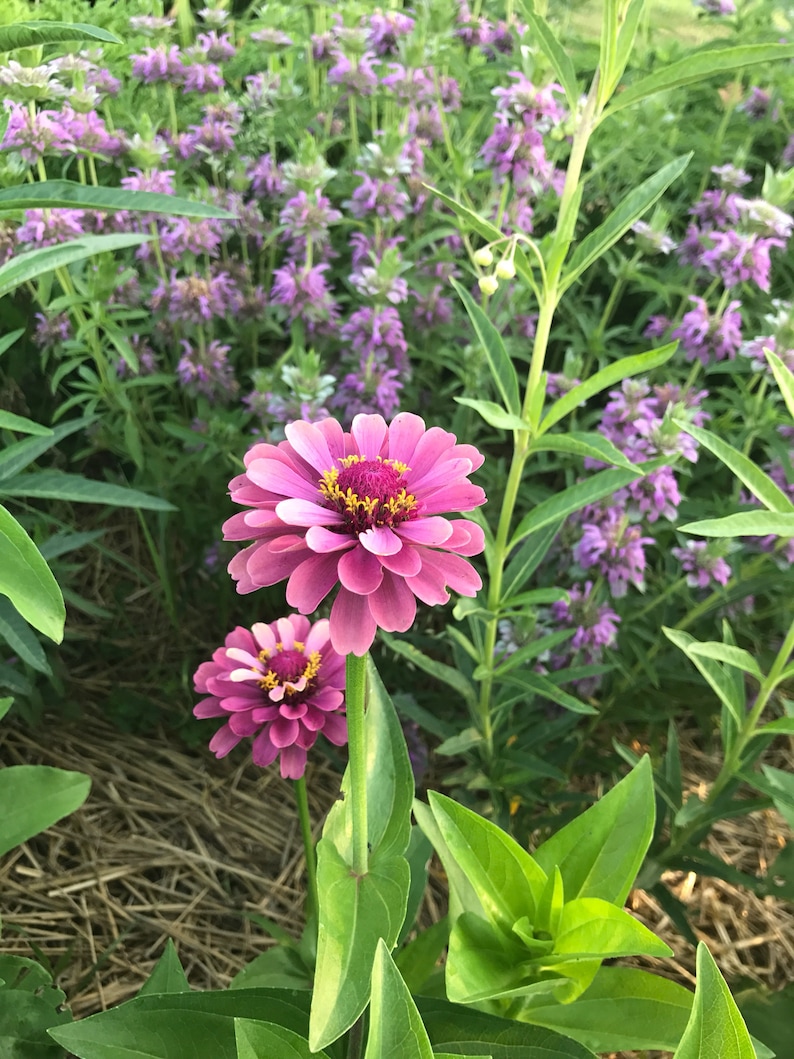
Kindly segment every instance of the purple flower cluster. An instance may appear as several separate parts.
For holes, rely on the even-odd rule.
[[[690,541],[683,547],[671,549],[671,554],[680,561],[687,583],[690,587],[704,589],[710,587],[712,582],[725,586],[730,578],[732,570],[722,555],[717,552],[713,544],[702,541]]]

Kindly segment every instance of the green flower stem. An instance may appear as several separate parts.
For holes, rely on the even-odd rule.
[[[308,895],[306,913],[306,919],[312,913],[317,913],[319,909],[316,864],[316,856],[311,825],[305,775],[294,781],[295,794],[305,856]]]
[[[346,712],[347,718],[350,785],[347,795],[349,799],[352,824],[353,858],[352,871],[359,877],[368,873],[368,830],[366,774],[366,757],[367,751],[364,725],[367,656],[359,657],[349,653],[346,657]]]
[[[674,836],[669,848],[671,852],[676,852],[685,846],[690,836],[701,827],[701,818],[716,801],[725,788],[733,781],[743,759],[747,745],[754,738],[760,718],[780,680],[781,675],[794,649],[794,620],[790,626],[786,637],[767,676],[762,681],[756,701],[746,718],[733,744],[726,754],[719,773],[704,801],[701,812]]]

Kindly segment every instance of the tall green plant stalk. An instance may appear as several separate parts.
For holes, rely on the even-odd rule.
[[[367,675],[367,656],[359,657],[349,653],[346,657],[346,713],[347,719],[350,783],[347,795],[351,801],[350,807],[353,845],[353,871],[358,877],[367,874],[369,864],[366,771],[366,737],[364,721]]]

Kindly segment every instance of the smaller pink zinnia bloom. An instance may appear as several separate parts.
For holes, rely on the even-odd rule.
[[[388,426],[380,415],[358,414],[348,434],[334,418],[315,423],[297,421],[285,426],[286,440],[278,444],[255,444],[245,456],[246,472],[229,483],[232,500],[253,509],[236,514],[223,525],[227,540],[256,540],[233,559],[228,568],[242,594],[287,578],[286,601],[302,613],[310,613],[338,585],[330,616],[330,635],[334,648],[342,654],[365,655],[378,629],[405,632],[415,620],[417,598],[431,606],[449,601],[448,587],[464,596],[475,596],[482,583],[477,571],[462,556],[474,556],[484,549],[483,528],[466,519],[450,520],[441,513],[470,511],[486,501],[485,493],[467,478],[484,461],[477,449],[438,427],[427,429],[421,417],[407,412],[398,414]]]
[[[304,774],[307,754],[320,732],[336,746],[345,745],[347,732],[344,710],[345,661],[330,645],[328,620],[321,620],[312,625],[304,615],[293,615],[268,624],[256,623],[250,631],[239,626],[225,638],[225,645],[214,652],[212,661],[202,663],[194,675],[195,691],[209,695],[194,707],[193,713],[198,718],[227,717],[226,722],[208,744],[219,759],[225,756],[245,737],[252,737],[253,763],[266,768],[280,755],[281,776],[286,779],[300,779]]]

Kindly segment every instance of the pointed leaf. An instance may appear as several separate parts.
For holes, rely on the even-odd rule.
[[[501,405],[489,400],[482,400],[460,397],[454,397],[457,403],[473,408],[482,418],[489,425],[501,430],[507,430],[528,431],[528,426],[519,416],[506,412]]]
[[[711,658],[691,651],[692,647],[699,642],[690,634],[682,630],[670,629],[663,626],[662,630],[666,637],[688,656],[728,710],[736,723],[740,728],[744,721],[744,704],[731,676],[726,673],[718,662]]]
[[[19,21],[0,27],[0,52],[43,45],[77,41],[98,41],[106,43],[121,44],[121,40],[104,28],[81,23],[69,23],[56,21],[43,20],[39,21]]]
[[[768,765],[762,765],[763,774],[766,781],[765,787],[759,787],[772,798],[777,809],[791,827],[794,827],[794,774]]]
[[[42,425],[22,416],[6,411],[0,410],[0,429],[5,429],[21,433],[44,436],[51,436],[53,432],[51,428]]]
[[[772,370],[792,419],[794,419],[794,374],[777,354],[766,348],[764,352]]]
[[[42,633],[59,644],[62,640],[65,620],[65,609],[61,592],[48,566],[23,528],[4,508],[0,507],[0,594],[6,595],[25,620]]]
[[[561,293],[566,290],[597,260],[627,232],[633,223],[641,217],[661,197],[664,192],[684,171],[693,155],[689,153],[670,162],[627,194],[616,209],[593,231],[582,240],[573,252],[560,283]]]
[[[80,475],[54,470],[0,479],[0,495],[31,498],[56,499],[158,511],[176,511],[176,507],[167,501],[132,488],[86,478]]]
[[[557,38],[546,20],[535,11],[534,0],[523,0],[522,5],[526,19],[533,30],[532,37],[533,43],[540,47],[551,63],[565,94],[570,111],[575,111],[579,103],[580,93],[578,87],[575,69],[572,60]]]
[[[572,431],[564,434],[546,434],[531,444],[531,451],[549,451],[575,455],[628,469],[634,471],[635,465],[615,445],[602,435],[594,432],[580,432]]]
[[[697,951],[697,980],[694,1002],[689,1021],[673,1059],[756,1059],[756,1054],[748,1031],[735,1002],[706,945],[700,941]]]
[[[719,74],[726,74],[733,78],[742,67],[794,57],[794,46],[787,44],[760,44],[718,49],[711,48],[695,52],[674,63],[661,66],[650,75],[631,85],[614,97],[604,115],[606,117],[659,92],[695,83]]]
[[[168,994],[189,992],[190,988],[172,939],[168,938],[164,951],[147,980],[138,992],[138,996],[150,994]]]
[[[128,233],[110,233],[112,234],[84,236],[74,241],[17,254],[0,267],[0,298],[14,290],[21,285],[46,273],[76,262],[83,260],[96,254],[135,247],[151,240],[151,235]]]
[[[553,951],[554,957],[590,957],[609,958],[639,954],[660,957],[673,956],[672,950],[647,928],[627,912],[606,901],[595,898],[579,898],[566,901],[562,908]],[[543,961],[550,965],[552,961]]]
[[[678,346],[677,341],[643,353],[621,358],[597,372],[592,376],[573,388],[553,403],[540,424],[540,432],[544,433],[563,418],[582,405],[591,397],[613,385],[617,385],[625,379],[647,372],[667,362],[674,354]]]
[[[512,557],[504,573],[503,605],[522,589],[546,556],[564,520],[551,520],[542,529],[530,533]]]
[[[234,1027],[237,1059],[301,1059],[327,1059],[327,1053],[310,1051],[308,1040],[291,1030],[271,1022],[234,1018]]]
[[[451,282],[465,307],[488,361],[492,377],[508,412],[517,417],[522,413],[517,374],[500,334],[488,317],[476,303],[467,290],[456,280],[452,278]]]
[[[757,662],[748,651],[729,644],[717,642],[709,642],[695,641],[687,647],[687,654],[691,657],[695,656],[709,658],[719,661],[739,669],[755,677],[759,682],[764,679]]]
[[[0,769],[0,804],[4,807],[0,818],[0,856],[49,827],[81,806],[87,797],[91,786],[91,779],[84,774],[46,766],[16,765]]]
[[[38,208],[79,208],[83,209],[140,211],[177,216],[229,219],[235,219],[236,214],[207,203],[197,202],[166,194],[101,186],[97,187],[66,180],[50,180],[0,190],[0,214]]]
[[[376,953],[372,976],[371,1003],[367,1043],[364,1059],[433,1059],[433,1051],[421,1018],[411,995],[384,943],[380,940]]]
[[[597,897],[622,907],[639,870],[652,837],[655,814],[655,804],[651,764],[646,754],[632,771],[596,803],[541,845],[534,855],[536,863],[549,874],[558,866],[563,879],[566,901],[578,897]]]
[[[530,955],[525,944],[515,935],[508,935],[475,914],[466,912],[457,919],[451,932],[445,979],[448,999],[457,1003],[476,1003],[492,999],[533,996],[562,998],[570,989],[570,982],[563,976],[533,974],[528,962]]]
[[[768,511],[746,511],[719,518],[695,521],[679,527],[682,532],[699,534],[704,536],[713,537],[762,536],[773,535],[785,538],[794,537],[794,513],[779,513]]]
[[[51,670],[41,644],[36,636],[9,600],[0,595],[0,641],[5,640],[13,653],[19,656],[22,661],[37,671],[46,674],[50,674]]]

